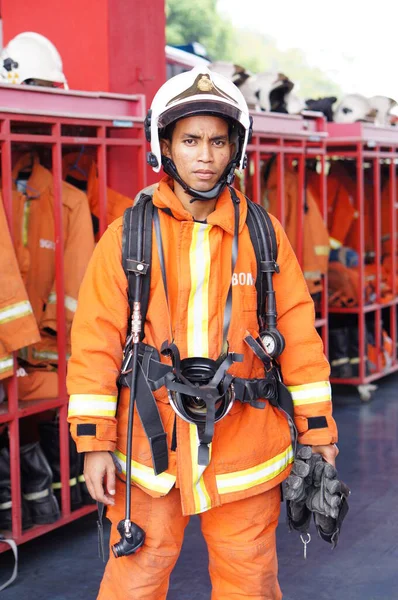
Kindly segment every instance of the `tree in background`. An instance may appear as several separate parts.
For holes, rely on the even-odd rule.
[[[320,68],[309,65],[303,52],[299,49],[290,49],[285,51],[279,50],[275,39],[260,33],[236,28],[217,11],[217,0],[201,0],[199,4],[188,0],[166,0],[166,39],[168,44],[175,45],[181,45],[188,44],[194,41],[200,42],[206,48],[211,60],[224,60],[236,63],[255,73],[263,71],[271,71],[284,72],[296,85],[295,90],[303,98],[315,98],[330,95],[341,96],[341,88],[325,73]]]
[[[166,32],[166,39],[168,44],[175,45],[181,45],[188,44],[194,41],[200,42],[206,49],[212,60],[228,54],[228,50],[233,38],[233,29],[227,21],[219,15],[216,8],[217,0],[200,0],[200,2],[192,2],[192,0],[166,0],[166,17],[167,21]]]

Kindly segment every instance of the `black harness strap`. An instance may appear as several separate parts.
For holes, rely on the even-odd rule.
[[[247,199],[248,212],[246,221],[255,253],[257,262],[257,276],[256,280],[257,300],[257,312],[260,325],[264,324],[264,313],[268,288],[267,279],[267,273],[272,274],[279,271],[276,261],[277,257],[277,244],[275,232],[270,218],[266,210],[259,205]]]
[[[133,208],[127,209],[124,214],[122,245],[122,263],[128,279],[128,297],[131,314],[133,310],[135,272],[143,273],[142,292],[141,308],[142,322],[145,323],[149,300],[151,262],[152,248],[152,225],[154,209],[151,196],[142,194]],[[151,358],[146,349],[145,345],[142,360],[138,364],[137,388],[136,399],[137,411],[148,439],[151,450],[154,470],[157,475],[168,469],[168,456],[166,436],[155,399],[145,376],[149,374]],[[121,383],[126,383],[127,368],[130,360],[130,353],[123,361]],[[143,257],[137,257],[137,245],[136,241],[139,234],[143,235]],[[143,218],[143,231],[138,232],[138,215],[139,211],[144,211]],[[144,336],[144,327],[141,327],[141,341]]]

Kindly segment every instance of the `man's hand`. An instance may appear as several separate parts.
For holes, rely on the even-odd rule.
[[[336,458],[339,453],[338,447],[334,444],[330,444],[328,445],[324,445],[312,446],[312,452],[315,454],[320,454],[324,460],[330,464],[335,467],[335,462]]]
[[[84,470],[84,476],[87,487],[90,494],[93,499],[106,505],[114,505],[115,485],[115,466],[111,454],[107,451],[94,451],[85,453]]]

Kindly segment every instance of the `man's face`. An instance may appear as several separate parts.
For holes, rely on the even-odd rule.
[[[229,141],[228,128],[227,122],[220,118],[212,116],[196,116],[180,119],[176,124],[172,136],[172,140],[161,140],[161,146],[162,154],[172,159],[182,180],[190,187],[199,191],[207,191],[213,188],[218,182],[226,167],[230,161],[235,148]]]

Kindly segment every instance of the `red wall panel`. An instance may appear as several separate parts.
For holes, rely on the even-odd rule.
[[[108,22],[108,0],[35,0],[31,3],[24,0],[2,0],[3,38],[4,45],[17,34],[26,31],[34,31],[47,37],[55,44],[63,59],[64,69],[70,88],[94,91],[98,90],[109,91],[109,55]]]
[[[38,0],[31,2],[25,0],[2,0],[3,35],[4,45],[17,34],[24,31],[35,31],[46,36],[56,45],[62,56],[65,72],[70,88],[94,91],[108,91],[122,93],[145,93],[149,104],[155,91],[165,81],[165,21],[164,0],[153,0],[149,2],[141,0]]]

